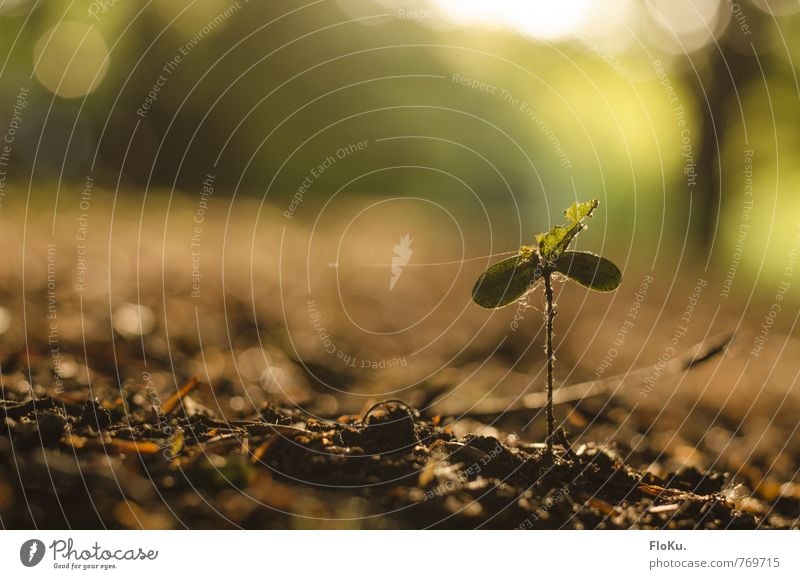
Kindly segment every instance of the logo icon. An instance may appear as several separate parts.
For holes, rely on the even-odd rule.
[[[27,567],[33,567],[40,563],[45,554],[45,546],[43,542],[37,539],[30,539],[23,543],[20,549],[20,559],[23,565]]]
[[[389,291],[391,292],[399,279],[403,271],[403,267],[407,265],[413,253],[410,246],[413,241],[408,233],[400,238],[399,243],[393,247],[394,255],[392,258],[391,275],[389,286]]]

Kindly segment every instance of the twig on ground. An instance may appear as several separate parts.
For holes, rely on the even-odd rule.
[[[476,417],[497,415],[505,413],[538,410],[547,406],[547,392],[535,392],[522,396],[511,396],[490,398],[476,403],[471,403],[460,400],[450,400],[444,397],[432,403],[426,412],[443,415]],[[561,387],[554,391],[553,404],[558,405],[582,400],[586,398],[605,394],[611,396],[620,394],[624,389],[643,384],[659,363],[633,371],[605,378]],[[661,369],[660,375],[661,379],[687,371],[723,351],[733,338],[734,334],[729,332],[715,335],[693,346],[681,354],[674,357]]]

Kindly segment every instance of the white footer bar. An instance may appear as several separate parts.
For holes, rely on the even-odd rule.
[[[800,577],[800,533],[793,531],[687,531],[683,532],[615,531],[560,531],[556,532],[492,531],[372,531],[73,531],[0,531],[0,568],[4,577],[105,577],[112,578],[173,577],[186,572],[186,579],[252,577],[313,577],[317,574],[326,579],[362,577],[473,577],[508,576],[511,572],[526,577],[558,576],[575,577],[609,569],[617,577],[762,577],[767,578]]]

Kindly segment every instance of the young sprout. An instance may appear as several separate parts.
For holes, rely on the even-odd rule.
[[[622,276],[617,266],[605,258],[587,252],[567,250],[570,245],[581,231],[587,227],[584,222],[598,206],[598,199],[587,202],[576,202],[563,212],[569,223],[555,226],[548,232],[536,235],[534,246],[521,246],[518,255],[501,261],[487,269],[478,279],[472,291],[473,300],[482,307],[490,309],[500,308],[517,301],[534,288],[538,281],[543,279],[546,303],[545,317],[546,329],[545,351],[547,362],[547,418],[548,422],[546,445],[548,454],[552,456],[555,425],[553,410],[553,322],[556,314],[552,286],[553,274],[561,274],[592,290],[604,292],[614,291],[620,284]]]

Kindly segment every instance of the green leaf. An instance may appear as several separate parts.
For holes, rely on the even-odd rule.
[[[536,240],[539,247],[540,254],[548,263],[554,263],[569,246],[572,241],[586,226],[582,221],[591,216],[598,205],[598,200],[594,199],[587,202],[576,202],[563,212],[570,223],[566,225],[556,225],[549,232],[537,235]]]
[[[615,264],[604,258],[587,252],[571,251],[565,251],[556,262],[556,270],[584,286],[595,291],[607,292],[615,290],[620,284],[622,279],[622,274]]]
[[[565,217],[573,224],[579,223],[584,219],[591,216],[593,211],[597,208],[599,202],[596,198],[586,202],[575,202],[568,208],[564,212]]]
[[[480,306],[488,309],[504,307],[517,300],[529,290],[541,277],[538,258],[530,246],[522,246],[518,255],[503,260],[488,268],[478,279],[472,291],[473,300]]]
[[[586,227],[582,223],[577,223],[571,227],[555,226],[547,233],[537,235],[536,240],[539,246],[540,253],[547,261],[551,263],[555,262],[558,258],[566,249],[577,234]]]
[[[557,256],[556,251],[557,249],[564,239],[568,232],[568,229],[562,226],[559,225],[555,226],[549,231],[545,233],[536,235],[535,239],[539,247],[540,253],[545,259],[553,259]]]

